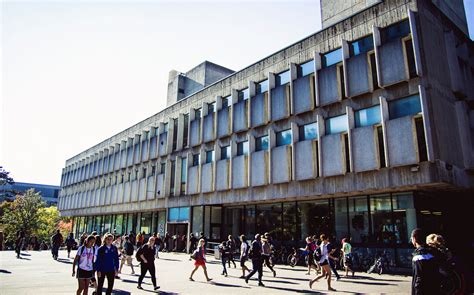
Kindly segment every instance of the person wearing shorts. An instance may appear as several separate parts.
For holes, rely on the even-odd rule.
[[[134,247],[130,240],[128,236],[125,236],[125,242],[123,245],[120,267],[119,269],[119,273],[121,273],[122,269],[122,268],[125,263],[132,268],[132,270],[131,275],[135,274],[132,262],[133,259]]]
[[[322,242],[320,246],[321,256],[319,263],[322,269],[322,274],[318,276],[314,279],[309,281],[309,286],[312,290],[312,286],[315,282],[324,277],[328,277],[327,278],[328,291],[337,291],[331,287],[331,269],[329,263],[329,259],[333,259],[335,258],[331,256],[329,246],[329,239],[325,234],[321,234],[320,238]]]
[[[250,271],[246,265],[245,264],[245,263],[248,259],[249,245],[247,244],[247,240],[245,236],[246,235],[241,235],[240,238],[241,243],[240,252],[240,264],[242,271],[242,276],[239,278],[245,278],[245,272],[246,270],[249,274],[250,272]]]
[[[76,265],[78,265],[77,280],[78,278],[78,288],[76,292],[77,295],[84,294],[88,294],[89,282],[94,276],[93,263],[94,265],[95,250],[93,246],[95,242],[95,237],[91,235],[92,236],[88,236],[85,242],[85,245],[79,247],[74,260],[73,265],[72,276],[76,276]]]
[[[189,278],[190,281],[194,281],[193,276],[199,267],[202,267],[207,281],[211,281],[212,279],[208,277],[206,265],[205,254],[205,243],[206,243],[204,239],[200,239],[198,243],[198,247],[193,253],[191,257],[195,260],[194,265],[195,267],[191,274]]]

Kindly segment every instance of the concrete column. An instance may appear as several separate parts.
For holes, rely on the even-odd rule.
[[[297,79],[297,65],[294,63],[290,63],[290,95],[289,99],[290,99],[289,109],[289,113],[290,115],[294,113],[294,98],[293,91],[294,93],[293,81]]]
[[[410,28],[411,31],[412,41],[414,52],[415,63],[417,75],[421,77],[423,75],[423,71],[421,55],[420,42],[417,29],[417,17],[416,13],[409,8],[407,8],[408,12]]]
[[[321,138],[324,136],[325,132],[325,122],[323,116],[322,116],[318,114],[317,117],[318,137],[318,156],[319,170],[318,172],[319,176],[323,176],[322,157],[322,156],[323,150],[322,152]]]
[[[349,96],[349,88],[347,66],[347,59],[351,58],[350,57],[349,45],[347,41],[343,39],[341,39],[342,49],[342,53],[343,73],[343,77],[341,77],[344,81],[344,90],[347,97]]]
[[[319,52],[315,51],[314,54],[314,61],[315,67],[314,76],[315,82],[314,80],[315,90],[315,94],[316,106],[317,108],[320,104],[320,97],[318,81],[318,73],[321,68],[322,70],[322,64],[321,55]]]
[[[348,123],[348,142],[349,148],[348,146],[349,155],[350,171],[353,172],[354,170],[353,161],[352,142],[351,144],[352,138],[352,129],[356,128],[355,127],[354,112],[352,108],[348,106],[346,106],[346,111]]]
[[[380,103],[381,117],[381,123],[382,127],[384,151],[385,157],[386,167],[390,167],[390,162],[388,148],[388,144],[386,127],[386,123],[389,119],[388,104],[386,98],[380,95],[379,99]]]
[[[383,88],[381,85],[380,80],[382,76],[380,64],[379,54],[379,50],[378,48],[381,44],[381,42],[380,29],[374,25],[372,29],[373,29],[374,50],[375,54],[376,67],[377,79],[378,87]]]
[[[178,121],[177,140],[177,151],[181,150],[183,149],[183,145],[184,127],[184,114],[180,113],[178,116]]]

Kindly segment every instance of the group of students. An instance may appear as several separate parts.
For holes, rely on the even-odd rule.
[[[106,277],[108,282],[106,294],[112,294],[115,278],[120,279],[118,275],[121,271],[124,264],[128,264],[132,270],[132,274],[135,274],[133,266],[133,255],[136,249],[128,235],[123,238],[109,233],[105,234],[101,242],[100,235],[94,232],[90,235],[81,237],[81,245],[78,249],[73,262],[72,276],[76,276],[78,280],[78,288],[75,294],[88,294],[89,286],[97,289],[92,294],[101,294]],[[155,291],[160,288],[156,282],[154,259],[158,256],[158,249],[154,241],[158,238],[152,235],[147,242],[138,247],[135,256],[140,265],[141,272],[138,281],[137,289],[143,289],[141,285],[147,272],[149,272]],[[98,279],[96,282],[96,273]],[[76,266],[78,270],[76,274]]]

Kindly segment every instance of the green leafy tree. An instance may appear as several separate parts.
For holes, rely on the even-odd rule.
[[[1,165],[0,167],[0,185],[13,184],[14,182],[13,178],[9,176],[9,173],[11,172],[6,171]]]
[[[42,240],[49,241],[50,237],[55,233],[56,229],[59,229],[64,238],[71,231],[71,227],[72,223],[69,217],[61,217],[59,211],[54,205],[50,207],[42,208],[39,209],[39,222],[40,226],[36,232],[34,232],[40,241]]]
[[[11,204],[10,207],[5,209],[4,214],[1,219],[4,226],[5,232],[7,239],[14,239],[18,230],[23,230],[28,238],[32,233],[36,233],[40,227],[40,209],[44,208],[45,204],[41,197],[39,192],[35,192],[33,188],[26,191],[24,195],[17,195],[15,199]]]

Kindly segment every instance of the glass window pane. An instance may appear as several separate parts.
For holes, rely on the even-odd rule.
[[[297,214],[298,210],[296,204],[296,202],[287,202],[283,203],[283,220],[282,237],[282,241],[294,241],[299,239],[300,238],[296,236],[297,234],[298,223],[297,222]]]
[[[372,50],[373,50],[374,46],[373,36],[371,35],[366,37],[350,43],[349,48],[350,52],[350,56],[356,56],[360,54],[368,52]]]
[[[193,157],[193,166],[196,166],[200,164],[200,154],[194,154]]]
[[[330,217],[331,215],[329,204],[328,200],[314,200],[316,201],[299,202],[298,204],[301,220],[301,234],[300,239],[303,240],[308,236],[311,236],[315,234],[320,234],[324,233],[329,234],[333,232],[333,223]]]
[[[249,150],[249,145],[248,141],[245,141],[237,143],[237,156],[246,155],[248,154]]]
[[[214,112],[215,111],[215,107],[216,103],[214,101],[213,103],[209,103],[208,106],[208,112],[209,114]]]
[[[298,66],[297,69],[298,73],[298,77],[303,77],[308,75],[314,73],[314,68],[315,70],[314,64],[314,60],[311,60]]]
[[[276,133],[276,146],[280,146],[287,145],[291,144],[292,140],[292,136],[291,129],[286,130],[282,131]]]
[[[391,205],[391,199],[389,194],[385,194],[383,195],[376,195],[370,197],[370,204],[372,227],[373,233],[372,240],[373,242],[384,243],[391,243],[395,242],[397,234],[399,236],[399,231],[396,235],[397,229],[396,231],[392,218]]]
[[[348,219],[348,208],[347,199],[345,198],[337,198],[339,199],[335,199],[335,225],[336,237],[338,241],[342,239],[342,238],[349,237],[349,231],[348,233],[349,228]]]
[[[373,125],[377,124],[381,122],[381,118],[380,105],[375,106],[364,109],[359,110],[354,113],[355,121],[355,127],[361,127]]]
[[[330,118],[325,121],[326,133],[326,135],[333,134],[335,134],[347,131],[348,128],[347,115],[343,115],[339,116]]]
[[[391,25],[381,30],[381,39],[382,43],[387,43],[394,40],[402,38],[409,35],[411,31],[410,29],[409,22],[408,20],[404,20],[404,21]]]
[[[230,155],[230,146],[223,146],[225,147],[221,147],[221,157],[222,161],[224,159],[229,159]]]
[[[349,214],[350,230],[351,238],[354,243],[367,243],[369,234],[369,227],[368,208],[367,199],[366,195],[361,197],[351,197],[348,199],[349,205]]]
[[[231,96],[226,96],[228,97],[223,97],[222,100],[222,109],[229,107],[231,104]]]
[[[182,222],[187,221],[189,221],[190,211],[190,207],[181,207],[180,209],[179,207],[179,212],[178,221]]]
[[[415,95],[407,97],[388,102],[389,114],[390,119],[394,119],[399,118],[404,116],[413,115],[417,114],[421,112],[421,104],[419,95]]]
[[[182,158],[181,161],[181,183],[186,183],[187,179],[187,160],[186,158]]]
[[[313,123],[308,124],[301,126],[299,126],[299,140],[302,141],[307,140],[316,139],[318,135],[317,130],[317,123],[315,122]]]
[[[417,224],[417,220],[416,211],[414,205],[413,194],[410,192],[406,193],[401,193],[393,194],[392,196],[393,212],[394,220],[395,242],[398,244],[405,244],[409,243],[410,239],[411,231],[419,226]]]
[[[256,216],[255,206],[251,205],[253,206],[246,206],[245,209],[245,228],[246,230],[245,234],[247,238],[253,240],[255,235],[255,214]]]
[[[169,208],[168,221],[173,222],[173,221],[177,221],[179,218],[179,208]]]
[[[239,101],[246,100],[249,98],[249,88],[245,88],[247,89],[244,89],[238,92],[238,99]]]
[[[257,94],[266,92],[267,90],[268,92],[268,80],[265,80],[261,82],[256,85],[256,92]]]
[[[261,136],[263,137],[256,138],[256,151],[267,150],[268,150],[269,146],[269,140],[268,136]]]
[[[257,205],[256,226],[259,232],[264,233],[269,233],[273,240],[281,240],[282,236],[282,226],[281,228],[282,222],[281,218],[282,208],[281,203],[272,204],[265,204]]]
[[[214,150],[209,150],[211,151],[207,151],[206,154],[206,163],[210,163],[214,161]]]
[[[340,48],[333,51],[327,53],[323,55],[321,59],[323,68],[328,67],[332,65],[336,64],[342,61],[342,48]]]
[[[276,86],[284,85],[290,82],[290,71],[288,70],[276,75],[276,82],[275,80]]]
[[[146,213],[142,213],[141,215],[140,222],[140,232],[145,232],[145,234],[151,234],[152,218],[152,213],[150,212]]]
[[[197,207],[193,207],[192,228],[192,233],[196,236],[194,237],[199,237],[201,232],[203,232],[203,207],[201,206],[195,206]]]

